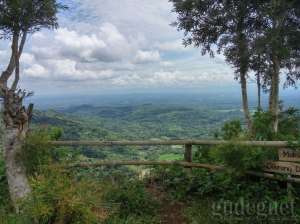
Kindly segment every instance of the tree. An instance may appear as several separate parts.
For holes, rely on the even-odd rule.
[[[214,55],[213,46],[217,46],[217,52],[219,53],[223,52],[227,61],[235,68],[236,78],[240,81],[241,87],[243,107],[245,117],[249,131],[251,131],[251,117],[248,104],[247,83],[247,74],[249,70],[250,50],[251,41],[253,40],[252,35],[255,29],[256,24],[255,15],[255,5],[253,1],[215,0],[170,0],[174,6],[174,10],[178,15],[176,24],[179,30],[184,30],[185,34],[184,45],[193,45],[197,47],[202,47],[202,53],[204,54],[208,53],[212,56]]]
[[[6,172],[11,199],[16,209],[18,209],[17,202],[29,195],[31,191],[26,174],[26,170],[21,161],[16,158],[22,150],[22,144],[28,131],[33,109],[33,103],[26,108],[23,104],[24,98],[32,94],[17,87],[20,79],[20,60],[28,34],[36,32],[43,28],[54,28],[58,27],[57,16],[58,9],[66,8],[55,0],[0,0],[0,37],[11,41],[11,56],[7,67],[2,73],[0,77],[0,97],[3,101],[3,122],[5,126],[4,135],[4,157],[6,165]]]
[[[255,72],[255,76],[257,89],[257,109],[258,111],[262,111],[262,107],[261,96],[262,91],[267,92],[268,81],[267,68],[265,61],[265,59],[262,54],[257,54],[256,55],[255,50],[251,52],[250,65],[251,70]],[[253,50],[254,48],[254,46],[252,46]]]
[[[273,132],[277,133],[278,129],[279,101],[280,77],[280,72],[287,69],[285,86],[291,85],[295,85],[296,80],[299,79],[300,75],[299,70],[296,69],[299,65],[300,51],[300,2],[296,0],[267,0],[258,2],[256,14],[258,22],[260,20],[260,25],[256,27],[258,35],[255,41],[255,51],[264,56],[264,62],[267,67],[264,80],[269,84],[269,90],[270,94],[269,99],[269,110],[272,115],[272,126]]]
[[[275,134],[278,130],[279,98],[280,76],[280,71],[287,70],[285,86],[296,85],[296,80],[300,78],[299,66],[300,46],[300,1],[296,0],[251,0],[247,1],[235,0],[170,0],[174,5],[174,10],[178,15],[176,24],[179,30],[185,30],[185,36],[184,44],[189,45],[193,44],[197,47],[202,47],[203,54],[208,52],[213,56],[213,46],[218,46],[218,53],[223,52],[227,61],[235,67],[237,76],[240,80],[241,84],[244,111],[246,120],[250,130],[251,124],[250,115],[248,107],[247,86],[247,73],[251,68],[262,82],[262,87],[270,93],[269,98],[269,110],[272,115],[272,129]],[[260,59],[256,63],[255,59]],[[260,89],[259,81],[258,85]]]

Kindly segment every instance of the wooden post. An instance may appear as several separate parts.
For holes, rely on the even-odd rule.
[[[287,183],[287,192],[288,200],[291,200],[289,201],[293,200],[294,196],[293,198],[293,190],[292,183],[288,182]],[[291,178],[291,175],[288,175],[288,178]]]
[[[192,162],[192,144],[185,144],[185,149],[184,160],[187,162]]]

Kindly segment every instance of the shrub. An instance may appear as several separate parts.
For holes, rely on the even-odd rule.
[[[148,217],[155,216],[157,210],[158,204],[153,198],[150,193],[146,191],[143,183],[136,180],[133,180],[125,182],[118,186],[112,186],[112,188],[109,188],[105,197],[106,201],[119,205],[118,215],[121,217],[127,217],[131,216],[142,217]]]
[[[240,136],[242,132],[241,124],[239,120],[234,120],[225,123],[222,129],[222,135],[224,140],[230,140],[235,139],[239,137],[241,137]]]
[[[268,112],[261,111],[257,111],[253,116],[253,127],[252,125],[254,135],[256,140],[271,140],[275,138],[274,134],[272,130],[272,115]]]
[[[300,119],[299,110],[291,107],[286,110],[280,112],[279,117],[278,132],[277,134],[273,133],[272,128],[272,116],[269,112],[259,111],[256,112],[253,117],[253,131],[255,135],[256,140],[293,140],[298,140],[300,136]]]
[[[97,223],[97,217],[93,210],[101,206],[102,192],[97,183],[89,180],[83,180],[79,181],[74,179],[62,170],[56,168],[52,168],[44,173],[37,176],[31,179],[32,193],[30,198],[24,202],[23,211],[23,215],[27,217],[32,223],[45,224],[59,223],[70,224],[88,224]]]
[[[65,162],[70,159],[74,159],[77,155],[77,153],[68,153],[68,148],[64,147],[57,148],[50,145],[48,141],[56,140],[60,137],[61,133],[60,128],[51,127],[46,128],[48,129],[38,129],[34,131],[29,133],[23,145],[22,153],[20,154],[19,159],[22,161],[26,168],[27,173],[29,176],[34,175],[38,175],[40,169],[45,167],[55,162]]]
[[[257,147],[240,145],[235,144],[231,144],[221,145],[215,147],[211,149],[210,154],[211,160],[214,160],[216,164],[223,164],[227,167],[232,169],[233,173],[238,174],[243,174],[245,171],[253,169],[258,169],[262,167],[265,161],[272,160],[276,159],[277,154],[276,150],[269,149],[265,149],[261,147]]]
[[[279,130],[278,139],[287,141],[288,140],[299,140],[300,136],[300,117],[299,110],[292,107],[291,107],[284,111],[282,112],[279,117],[279,124],[278,128]]]
[[[154,172],[153,176],[155,176],[156,180],[159,184],[159,185],[163,186],[165,190],[169,192],[170,196],[175,199],[180,199],[184,198],[192,185],[192,180],[184,168],[180,166],[173,166],[169,167],[156,167],[153,172]]]
[[[33,175],[37,173],[41,167],[41,166],[48,165],[52,162],[51,145],[47,142],[51,140],[50,139],[49,134],[44,131],[37,131],[35,132],[29,133],[24,143],[22,153],[20,158],[25,166],[27,171],[28,175]]]

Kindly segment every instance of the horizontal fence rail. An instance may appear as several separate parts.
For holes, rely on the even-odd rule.
[[[207,169],[213,171],[222,170],[226,169],[224,168],[226,167],[207,164],[196,163],[180,161],[143,161],[139,160],[121,161],[116,161],[110,160],[112,161],[99,161],[91,163],[85,163],[71,164],[66,166],[69,168],[87,168],[91,167],[108,166],[128,165],[143,166],[156,166],[154,165],[164,166],[177,165],[186,167],[191,168],[202,168]]]
[[[214,140],[151,140],[127,141],[128,140],[120,141],[87,141],[81,140],[83,141],[51,141],[50,144],[57,146],[157,146],[162,145],[160,146],[167,145],[171,146],[174,145],[211,145],[232,144],[236,145],[253,146],[274,147],[278,148],[283,147],[294,147],[299,146],[299,142],[277,141],[236,141]]]
[[[202,168],[207,169],[211,171],[223,171],[227,169],[227,167],[208,164],[194,163],[193,160],[192,146],[203,145],[211,146],[218,145],[228,144],[246,146],[257,146],[273,148],[282,148],[289,147],[287,148],[299,147],[299,142],[277,141],[236,141],[214,140],[147,140],[131,141],[127,140],[115,141],[89,141],[85,140],[75,141],[51,141],[50,144],[54,146],[104,146],[102,147],[122,146],[183,146],[184,152],[184,161],[143,161],[139,160],[121,161],[117,161],[113,160],[109,161],[99,161],[91,163],[75,163],[66,165],[58,166],[65,168],[85,168],[105,166],[134,165],[135,166],[166,166],[175,165],[182,166],[186,168]],[[251,171],[247,171],[246,174],[259,177],[272,179],[281,181],[292,182],[300,183],[300,178],[296,178],[289,176],[285,177],[281,177],[275,174],[262,172]]]

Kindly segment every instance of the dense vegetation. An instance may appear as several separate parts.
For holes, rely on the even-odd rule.
[[[204,223],[261,223],[262,219],[266,223],[275,223],[274,219],[287,218],[256,211],[248,216],[229,216],[225,214],[215,214],[214,206],[221,206],[226,202],[239,203],[243,202],[255,204],[264,203],[273,206],[295,200],[298,210],[298,185],[287,186],[285,182],[280,182],[248,176],[244,173],[248,170],[259,169],[265,160],[276,158],[276,150],[268,150],[258,147],[242,147],[231,144],[211,148],[202,146],[194,151],[194,162],[224,165],[230,169],[223,172],[212,172],[200,169],[188,169],[175,166],[166,168],[152,167],[104,167],[84,169],[80,168],[66,170],[55,165],[78,161],[95,161],[99,159],[141,159],[182,160],[182,149],[171,147],[141,147],[91,148],[87,147],[69,148],[52,148],[46,142],[51,139],[148,139],[152,134],[163,139],[178,138],[216,138],[230,140],[246,139],[248,134],[239,120],[241,113],[238,109],[224,110],[213,110],[191,107],[149,105],[104,107],[82,106],[63,109],[58,112],[52,111],[35,111],[33,129],[24,146],[24,155],[21,155],[25,162],[33,191],[31,199],[24,202],[23,211],[19,216],[12,215],[4,172],[4,163],[0,161],[1,206],[1,215],[3,223],[130,223]],[[260,112],[253,114],[253,122],[256,132],[256,138],[260,140],[279,139],[299,140],[299,115],[297,110],[290,108],[280,115],[280,134],[274,136],[267,131],[271,121],[268,113]],[[200,122],[189,123],[189,129],[185,125],[192,117]],[[205,128],[202,134],[195,135],[197,128],[202,129]],[[161,126],[154,132],[149,127],[156,127]],[[175,127],[184,131],[173,131]],[[298,217],[292,217],[293,222]]]
[[[0,160],[0,222],[22,224],[62,224],[164,223],[272,223],[297,223],[300,219],[300,198],[299,183],[288,183],[292,175],[274,175],[266,179],[266,173],[255,177],[249,175],[261,170],[266,161],[277,159],[277,149],[254,146],[242,146],[235,141],[244,140],[287,140],[297,150],[300,133],[300,117],[298,109],[281,106],[279,90],[282,77],[285,87],[295,86],[300,77],[299,68],[300,46],[300,4],[298,0],[251,0],[247,1],[227,0],[170,0],[178,19],[172,24],[185,33],[184,44],[202,48],[202,54],[223,54],[227,62],[235,69],[236,79],[240,82],[243,113],[237,108],[215,108],[198,106],[151,104],[112,106],[94,106],[87,105],[64,108],[58,111],[37,111],[33,115],[33,104],[26,105],[23,100],[33,94],[19,87],[20,75],[20,60],[28,35],[39,31],[43,28],[54,29],[58,27],[58,11],[68,8],[55,0],[0,0],[0,38],[10,41],[11,53],[4,71],[0,74],[0,97],[2,105],[1,128],[3,139]],[[105,159],[135,159],[182,160],[182,149],[175,147],[118,147],[106,148],[78,147],[55,147],[49,144],[50,140],[87,139],[91,140],[176,139],[181,138],[210,138],[226,140],[228,142],[213,147],[199,146],[194,153],[194,161],[216,165],[221,169],[204,170],[177,166],[169,167],[102,167],[84,168],[73,164],[84,161],[94,162]],[[252,71],[256,77],[258,105],[252,112],[249,106],[247,80]],[[261,90],[268,94],[268,105],[265,109],[261,104]]]

